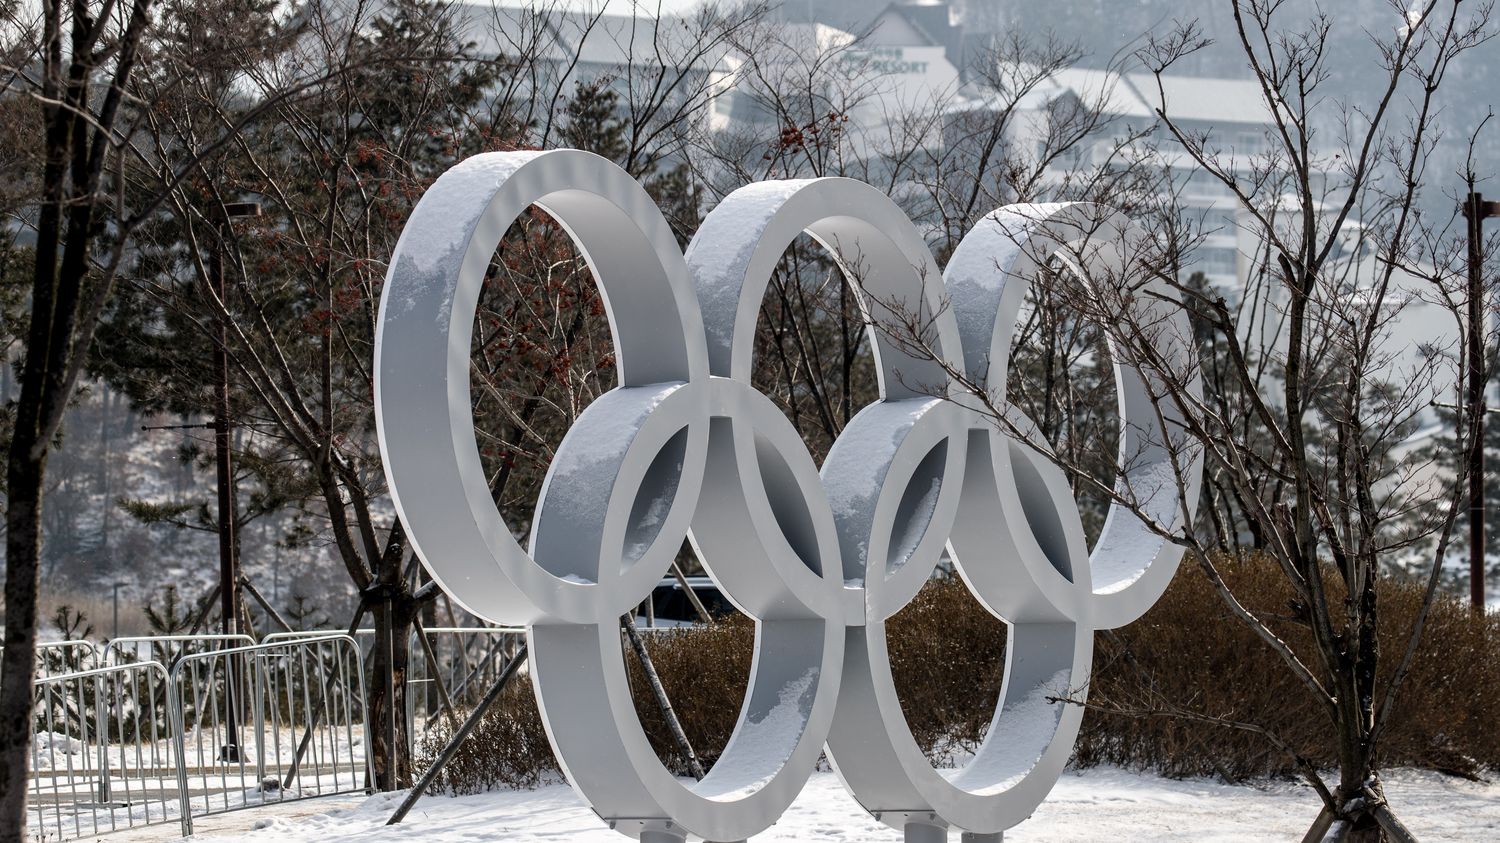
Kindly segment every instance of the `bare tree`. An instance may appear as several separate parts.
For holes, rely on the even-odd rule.
[[[946,256],[977,218],[1000,203],[1067,197],[1112,198],[1149,196],[1140,168],[1119,166],[1117,160],[1140,136],[1134,129],[1102,142],[1097,136],[1114,122],[1104,105],[1113,92],[1109,88],[1060,96],[1049,92],[1053,74],[1082,58],[1080,47],[1053,36],[1000,38],[970,51],[969,84],[923,89],[920,97],[898,89],[875,65],[860,36],[822,28],[766,24],[747,26],[736,34],[727,62],[733,69],[722,91],[729,107],[717,107],[721,122],[692,140],[692,173],[709,197],[720,197],[747,183],[768,178],[853,177],[877,186],[892,196],[923,230],[932,231],[936,252]],[[841,267],[825,249],[804,236],[789,248],[773,274],[758,326],[756,385],[781,404],[816,456],[823,455],[852,415],[876,397],[875,379],[864,322],[845,271],[859,272],[857,258]],[[1124,64],[1118,55],[1108,62],[1115,70]],[[1100,146],[1098,155],[1083,154],[1088,146]]]
[[[127,3],[65,3],[48,1],[40,4],[40,20],[21,17],[31,10],[16,3],[1,8],[0,29],[6,39],[3,93],[5,100],[33,99],[41,105],[34,113],[44,157],[35,208],[36,241],[21,386],[6,459],[6,622],[3,660],[0,664],[0,840],[19,841],[25,838],[28,752],[31,736],[32,677],[35,666],[36,610],[42,535],[41,519],[47,457],[73,391],[100,311],[109,295],[123,252],[119,237],[139,223],[143,209],[121,207],[107,170],[131,113],[126,94],[152,18],[150,0]],[[114,237],[106,236],[106,224],[115,221]]]
[[[1164,73],[1207,44],[1191,21],[1150,39],[1139,55],[1156,78],[1160,126],[1200,168],[1230,191],[1260,251],[1241,302],[1180,273],[1170,239],[1159,228],[1131,241],[1124,272],[1108,273],[1088,261],[1110,217],[1098,212],[1062,245],[1031,246],[1048,291],[1093,328],[1102,353],[1141,372],[1165,436],[1139,446],[1166,449],[1179,493],[1187,487],[1194,453],[1204,454],[1212,492],[1198,511],[1152,512],[1159,488],[1143,488],[1130,469],[1142,455],[1124,446],[1107,475],[1073,443],[1048,442],[1015,414],[1016,400],[981,372],[947,373],[996,425],[1062,467],[1076,486],[1139,519],[1157,534],[1181,545],[1231,613],[1274,651],[1322,711],[1337,770],[1329,777],[1264,725],[1239,721],[1232,712],[1201,711],[1181,700],[1154,700],[1128,713],[1206,720],[1255,733],[1289,756],[1324,804],[1307,840],[1412,840],[1386,800],[1379,772],[1381,742],[1435,599],[1463,479],[1430,471],[1401,446],[1435,391],[1461,388],[1462,349],[1453,346],[1403,364],[1385,342],[1404,311],[1421,298],[1442,304],[1458,337],[1467,301],[1452,256],[1453,221],[1428,224],[1416,211],[1436,130],[1435,94],[1457,59],[1491,39],[1490,6],[1431,1],[1411,9],[1393,3],[1389,25],[1372,26],[1384,82],[1379,99],[1342,110],[1337,138],[1318,138],[1313,127],[1336,101],[1326,90],[1328,15],[1287,26],[1276,0],[1233,0],[1238,47],[1258,84],[1270,121],[1270,150],[1247,162],[1207,130],[1188,129],[1177,117]],[[1426,601],[1398,654],[1382,654],[1376,640],[1381,582],[1393,557],[1426,551]],[[1220,568],[1261,560],[1276,565],[1297,597],[1290,608],[1253,606],[1226,585]],[[901,314],[896,330],[912,348],[938,361],[926,323]],[[1180,304],[1191,314],[1192,332],[1182,336],[1162,317]],[[1162,352],[1164,346],[1197,350],[1186,363]],[[1312,646],[1289,644],[1288,627],[1300,627]],[[1252,331],[1241,314],[1258,310]]]
[[[409,641],[414,617],[434,589],[417,596],[409,547],[386,497],[369,407],[370,369],[381,270],[412,202],[460,150],[496,142],[510,124],[489,122],[480,104],[492,71],[466,51],[441,5],[413,2],[374,6],[317,3],[305,6],[294,31],[272,47],[244,42],[217,67],[181,71],[191,82],[174,97],[164,95],[172,77],[153,74],[140,80],[140,94],[160,104],[141,133],[129,175],[147,190],[165,189],[167,217],[152,233],[156,258],[142,260],[130,280],[133,291],[151,304],[133,333],[121,332],[122,349],[210,341],[219,323],[227,325],[234,380],[245,404],[239,423],[257,431],[283,462],[306,476],[297,506],[348,574],[358,597],[350,629],[370,613],[377,631],[366,697],[374,730],[370,738],[377,787],[392,790],[410,781],[411,755],[404,714]],[[262,107],[268,115],[256,131],[238,136],[230,154],[186,183],[164,184],[154,164],[200,146],[204,134]],[[257,223],[227,226],[223,207],[247,195],[261,199],[267,214]],[[221,297],[215,289],[216,263],[237,281]],[[188,27],[182,38],[212,37],[210,28]],[[310,67],[331,83],[306,86]],[[208,375],[202,369],[187,374],[187,389]],[[163,65],[186,60],[192,53],[163,55]]]

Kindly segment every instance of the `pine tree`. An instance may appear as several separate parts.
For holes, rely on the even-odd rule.
[[[617,163],[621,162],[629,150],[628,142],[625,134],[626,124],[618,115],[619,96],[611,87],[611,77],[601,76],[590,80],[577,82],[574,93],[564,106],[564,120],[560,135],[563,146],[592,152]]]

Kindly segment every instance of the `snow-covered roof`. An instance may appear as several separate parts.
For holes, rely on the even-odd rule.
[[[898,46],[957,46],[949,4],[940,2],[892,2],[879,12],[868,27],[860,30],[866,41],[872,44]]]
[[[1052,76],[1054,95],[1070,92],[1086,103],[1098,103],[1107,114],[1124,117],[1153,118],[1155,113],[1154,109],[1129,82],[1126,76],[1115,72],[1073,67],[1062,69]]]
[[[699,29],[680,16],[653,17],[645,14],[593,14],[585,12],[498,5],[482,2],[461,2],[450,6],[464,39],[473,42],[479,55],[502,56],[535,50],[544,59],[571,61],[575,56],[580,63],[618,67],[664,63],[675,67],[685,62],[706,72],[719,67],[724,52],[700,56]]]
[[[1155,76],[1144,73],[1125,74],[1125,79],[1152,111],[1161,106],[1164,93],[1167,113],[1175,118],[1219,124],[1226,123],[1245,123],[1261,125],[1271,122],[1271,114],[1262,97],[1262,90],[1257,82],[1250,80],[1168,75],[1162,75],[1159,87]]]
[[[1080,67],[1070,67],[1055,72],[1031,93],[1032,100],[1047,100],[1069,93],[1090,104],[1098,103],[1107,114],[1118,117],[1152,120],[1165,97],[1166,109],[1174,119],[1220,125],[1235,124],[1263,126],[1271,119],[1257,83],[1250,80],[1198,77],[1164,74],[1159,88],[1155,76],[1145,73],[1128,73]]]

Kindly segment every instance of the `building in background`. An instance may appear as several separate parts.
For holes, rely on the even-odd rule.
[[[1256,252],[1242,248],[1240,202],[1220,179],[1199,165],[1157,118],[1164,98],[1175,123],[1186,133],[1207,135],[1221,165],[1241,173],[1249,173],[1256,157],[1266,154],[1266,132],[1274,128],[1256,83],[1242,80],[1163,76],[1160,83],[1150,74],[1068,67],[1051,75],[1022,101],[1012,144],[1041,154],[1051,117],[1062,103],[1072,102],[1077,108],[1097,109],[1103,116],[1099,133],[1051,161],[1046,174],[1047,182],[1058,186],[1082,171],[1115,166],[1134,166],[1142,163],[1163,170],[1163,202],[1176,207],[1181,228],[1191,233],[1194,246],[1184,257],[1184,271],[1202,273],[1211,283],[1223,289],[1242,290]],[[955,108],[985,108],[982,98],[955,103]]]
[[[865,174],[880,184],[878,160],[899,145],[955,155],[941,120],[926,125],[909,118],[922,111],[984,120],[986,111],[1002,107],[982,85],[994,23],[975,23],[974,3],[800,4],[794,0],[732,42],[705,51],[688,19],[629,14],[593,15],[467,3],[454,6],[463,30],[482,56],[537,56],[541,70],[527,84],[558,102],[544,105],[541,116],[548,119],[579,82],[605,78],[626,109],[639,94],[632,82],[664,73],[682,77],[681,90],[703,101],[684,106],[707,132],[747,137],[745,148],[756,158],[783,133],[823,110],[847,118],[844,154],[866,162]],[[1272,353],[1283,344],[1285,302],[1274,284],[1264,283],[1265,250],[1238,199],[1218,177],[1202,168],[1157,116],[1164,107],[1181,131],[1205,139],[1220,166],[1248,176],[1269,151],[1273,122],[1256,81],[1070,67],[1053,73],[1020,99],[1006,144],[1018,152],[1040,154],[1049,121],[1061,106],[1099,110],[1099,131],[1049,163],[1042,194],[1066,195],[1068,180],[1087,172],[1144,161],[1162,171],[1162,205],[1176,208],[1178,227],[1194,245],[1183,257],[1183,274],[1199,273],[1241,307],[1244,338]],[[1447,310],[1423,298],[1421,277],[1398,271],[1392,298],[1403,306],[1385,367],[1392,382],[1430,372],[1423,400],[1443,400],[1455,382],[1452,365],[1433,363],[1434,355],[1446,354],[1458,330]],[[1372,285],[1381,270],[1368,240],[1356,220],[1349,223],[1329,273],[1356,287]],[[1314,172],[1314,190],[1321,192],[1325,174]],[[1429,411],[1421,420],[1425,428],[1435,419]]]
[[[730,68],[726,60],[730,45],[705,43],[694,18],[656,17],[643,14],[604,14],[492,4],[476,0],[449,5],[460,40],[472,44],[473,53],[481,57],[517,60],[526,71],[505,83],[515,86],[512,99],[530,104],[532,120],[551,120],[580,84],[602,82],[617,95],[620,108],[628,109],[653,96],[653,88],[671,88],[683,99],[708,98],[723,85]],[[666,102],[666,115],[685,107],[693,118],[706,120],[710,109],[697,102]]]

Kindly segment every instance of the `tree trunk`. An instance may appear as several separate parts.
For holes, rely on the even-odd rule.
[[[6,561],[5,594],[6,619],[3,658],[0,662],[0,843],[20,843],[25,840],[28,758],[31,737],[32,677],[34,673],[41,536],[41,505],[47,448],[36,448],[34,417],[20,416],[7,460]]]
[[[371,654],[371,670],[367,673],[370,731],[368,744],[374,753],[375,785],[378,790],[391,791],[409,787],[411,783],[411,736],[407,727],[407,675],[410,637],[417,608],[410,594],[403,589],[380,603],[374,612],[376,641]]]
[[[25,840],[28,757],[32,734],[32,713],[38,595],[42,542],[42,504],[49,442],[46,433],[48,420],[67,403],[65,372],[82,269],[81,247],[62,238],[64,178],[71,122],[68,116],[48,116],[44,198],[39,211],[25,357],[22,364],[21,387],[6,465],[6,552],[4,653],[0,658],[0,843],[20,843]],[[87,208],[72,208],[70,218],[88,224]],[[67,284],[69,270],[80,273]],[[61,246],[64,255],[59,269],[58,253]]]

